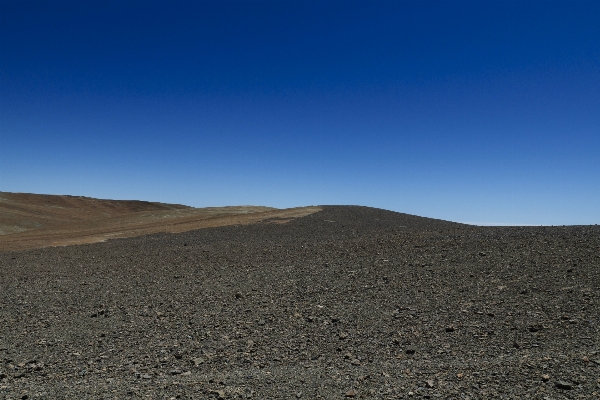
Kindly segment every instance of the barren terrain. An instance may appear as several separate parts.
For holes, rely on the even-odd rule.
[[[319,207],[303,207],[282,210],[268,207],[252,206],[194,208],[188,206],[141,201],[103,200],[85,197],[0,192],[0,250],[13,250],[98,242],[113,238],[131,237],[160,232],[178,233],[201,228],[264,222],[280,223],[318,211]]]
[[[179,233],[159,233],[90,244],[0,252],[0,399],[419,399],[598,399],[600,389],[600,226],[538,227],[476,227],[365,207],[321,206],[320,211],[279,224],[261,223],[220,226]]]

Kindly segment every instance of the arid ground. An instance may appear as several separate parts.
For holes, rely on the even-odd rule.
[[[412,399],[524,399],[600,399],[600,226],[533,227],[477,227],[359,206],[325,206],[285,210],[251,207],[200,209],[145,202],[116,202],[65,196],[46,196],[0,193],[0,399]]]
[[[178,233],[202,228],[263,222],[281,223],[321,210],[317,207],[303,207],[282,210],[268,207],[252,206],[195,208],[181,205],[136,201],[104,200],[84,197],[29,194],[0,192],[0,250],[13,250],[98,242],[109,239],[131,237],[160,232]]]

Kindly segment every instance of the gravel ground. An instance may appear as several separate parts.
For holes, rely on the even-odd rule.
[[[207,398],[300,399],[497,398],[573,399],[600,398],[600,226],[548,227],[474,227],[363,207],[327,207],[323,211],[283,224],[266,223],[205,229],[179,234],[159,234],[95,244],[0,253],[0,399],[198,399]]]

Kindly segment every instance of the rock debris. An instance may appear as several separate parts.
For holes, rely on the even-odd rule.
[[[600,226],[539,227],[475,227],[363,207],[326,206],[319,212],[281,224],[258,224],[210,228],[176,234],[158,234],[91,244],[0,253],[0,399],[99,399],[103,398],[220,399],[306,399],[497,398],[594,398],[600,394]]]

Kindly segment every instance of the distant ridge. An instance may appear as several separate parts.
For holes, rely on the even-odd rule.
[[[261,223],[285,223],[295,220],[293,225],[308,226],[313,232],[349,229],[358,232],[362,230],[375,228],[384,231],[453,229],[469,225],[364,206],[329,205],[279,209],[261,206],[239,206],[196,208],[178,204],[169,204],[136,200],[119,200],[101,199],[79,196],[0,192],[0,250],[16,250],[99,242],[114,238],[132,237],[162,232],[177,233],[212,227]]]
[[[319,207],[303,207],[283,210],[269,207],[257,206],[240,206],[195,208],[183,205],[133,200],[108,200],[79,196],[0,192],[0,250],[12,250],[97,242],[113,238],[131,237],[160,232],[169,232],[174,233],[209,227],[254,223],[266,220],[273,222],[286,222],[292,219],[319,211]]]
[[[0,192],[0,234],[5,234],[63,225],[68,222],[94,220],[129,214],[133,212],[174,210],[181,209],[190,209],[191,207],[175,204],[168,204],[135,200],[107,200],[81,196],[32,194],[33,193],[22,193]]]

